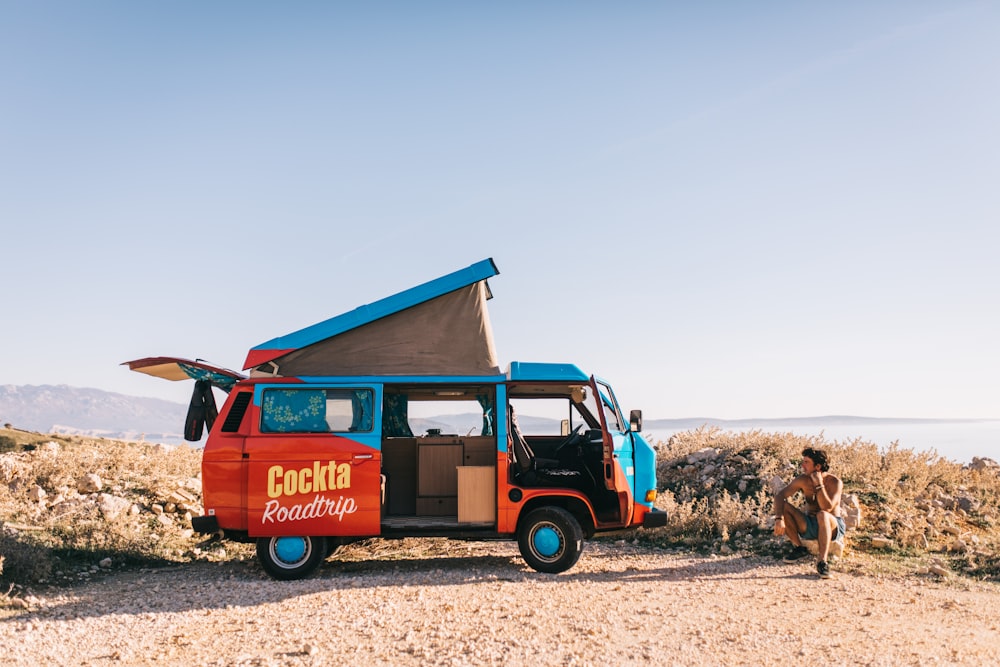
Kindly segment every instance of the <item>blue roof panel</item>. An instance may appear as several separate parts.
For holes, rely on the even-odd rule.
[[[508,381],[580,381],[584,382],[589,381],[589,377],[574,364],[521,362],[510,362],[508,374]]]

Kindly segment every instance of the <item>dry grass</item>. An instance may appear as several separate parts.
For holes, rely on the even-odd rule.
[[[656,505],[670,513],[668,527],[644,533],[644,539],[653,544],[693,546],[697,548],[779,554],[788,543],[771,535],[772,497],[768,481],[777,476],[787,483],[796,473],[802,450],[807,447],[823,448],[831,455],[832,471],[844,481],[844,493],[857,495],[862,509],[862,525],[849,533],[849,550],[904,561],[912,572],[935,560],[946,563],[949,568],[975,578],[1000,580],[1000,533],[996,515],[1000,501],[1000,476],[995,469],[980,471],[943,459],[933,452],[914,452],[894,444],[884,449],[866,441],[828,442],[817,436],[755,432],[741,433],[704,428],[675,435],[668,443],[658,443],[658,484],[662,493]],[[706,447],[718,451],[707,463],[691,463]],[[878,536],[893,540],[890,548],[872,548],[872,538]],[[863,562],[870,568],[877,560]]]
[[[66,582],[78,579],[107,557],[116,565],[184,560],[191,549],[191,530],[175,507],[162,522],[153,509],[164,506],[163,495],[200,476],[200,450],[89,438],[42,435],[4,429],[1,437],[6,438],[7,452],[0,454],[0,555],[4,560],[1,578],[19,584],[43,582]],[[78,481],[86,474],[96,474],[102,482],[100,492],[123,500],[120,513],[103,512],[96,494],[78,493]],[[40,503],[38,488],[45,494]]]
[[[997,525],[1000,502],[1000,478],[995,470],[976,471],[927,453],[916,453],[894,445],[883,449],[865,441],[827,442],[821,438],[778,433],[738,433],[705,428],[678,434],[658,447],[658,506],[669,513],[668,527],[639,533],[639,539],[648,545],[709,551],[779,554],[787,544],[770,534],[771,478],[791,479],[804,447],[821,447],[830,451],[833,471],[843,479],[846,493],[858,495],[863,511],[863,526],[851,532],[843,569],[890,574],[916,570],[936,559],[970,578],[1000,579],[1000,530]],[[170,522],[162,522],[154,511],[163,501],[162,494],[199,477],[201,450],[87,438],[44,435],[0,428],[0,580],[23,586],[43,582],[65,585],[94,575],[100,561],[110,557],[114,567],[253,556],[248,545],[199,545],[181,511],[173,511]],[[102,492],[129,501],[129,510],[109,519],[94,501],[97,496],[77,493],[77,480],[92,472],[103,480]],[[389,548],[370,540],[345,547],[340,556],[345,560],[372,558]],[[710,459],[691,465],[687,457],[709,447],[717,452]],[[460,543],[437,541],[418,548],[463,550]],[[889,549],[872,548],[871,539],[882,535],[894,541]],[[31,495],[37,487],[45,491],[44,504]],[[960,538],[966,548],[955,547]]]

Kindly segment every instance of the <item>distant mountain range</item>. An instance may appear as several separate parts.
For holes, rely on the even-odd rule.
[[[0,385],[0,424],[10,424],[16,428],[44,433],[78,434],[116,439],[171,443],[183,442],[183,427],[188,405],[160,399],[129,396],[96,389],[70,387],[66,385]]]
[[[66,385],[0,385],[0,424],[8,423],[17,428],[45,433],[79,434],[126,440],[142,440],[175,444],[183,442],[182,429],[188,405],[160,399],[129,396],[96,389],[70,387]],[[730,420],[711,418],[644,419],[644,431],[679,431],[695,429],[706,425],[729,429],[768,428],[785,426],[947,423],[966,423],[980,420],[913,419],[877,418],[835,415],[797,418],[770,418]],[[430,429],[441,429],[442,433],[463,434],[481,426],[481,414],[459,414],[410,419],[414,433],[421,434]],[[551,432],[551,420],[522,415],[519,420],[523,428],[531,430],[536,424]]]

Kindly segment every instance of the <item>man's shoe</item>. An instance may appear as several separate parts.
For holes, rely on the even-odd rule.
[[[809,551],[806,547],[800,545],[793,548],[782,560],[786,563],[793,563],[810,558],[812,557]]]
[[[831,575],[830,569],[828,563],[825,561],[817,561],[817,571],[821,579],[829,579]]]

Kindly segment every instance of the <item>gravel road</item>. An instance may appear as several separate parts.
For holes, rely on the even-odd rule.
[[[577,567],[561,575],[547,575],[528,570],[511,542],[476,542],[414,552],[400,559],[380,552],[370,561],[328,561],[310,579],[294,582],[270,581],[254,561],[200,562],[161,569],[121,572],[75,588],[36,594],[30,609],[4,616],[0,626],[5,665],[592,665],[857,665],[1000,664],[1000,589],[996,585],[936,580],[925,576],[875,577],[835,572],[833,580],[817,580],[812,564],[786,565],[771,558],[711,557],[666,552],[610,542],[589,542]]]

